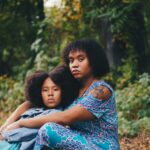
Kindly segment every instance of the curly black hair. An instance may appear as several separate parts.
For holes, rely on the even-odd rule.
[[[77,40],[67,45],[64,49],[62,53],[62,58],[65,64],[67,64],[69,67],[69,55],[71,51],[82,51],[86,53],[93,72],[93,75],[96,77],[100,77],[109,72],[109,66],[106,55],[105,54],[102,48],[95,40],[89,39],[80,39],[82,40]]]
[[[25,95],[26,99],[30,101],[34,106],[39,107],[46,107],[43,102],[41,92],[42,87],[43,83],[47,78],[51,78],[52,81],[61,88],[62,94],[61,100],[60,107],[64,108],[71,104],[78,95],[79,91],[79,85],[78,81],[75,80],[71,73],[69,68],[68,67],[64,65],[61,65],[55,68],[51,71],[49,73],[41,71],[37,71],[31,75],[27,77],[25,87]]]
[[[62,93],[62,99],[60,105],[64,108],[68,106],[78,97],[80,84],[79,83],[72,75],[68,66],[64,65],[59,65],[61,66],[58,66],[51,71],[50,70],[49,75],[53,82],[57,85],[61,87]]]
[[[37,71],[35,72],[26,78],[25,83],[25,96],[26,100],[29,100],[34,106],[39,107],[45,107],[45,106],[42,99],[41,91],[43,83],[49,76],[48,72],[41,71]]]

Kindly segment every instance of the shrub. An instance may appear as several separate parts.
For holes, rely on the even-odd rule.
[[[146,73],[140,75],[138,80],[133,83],[130,84],[126,87],[125,88],[116,90],[116,95],[117,107],[119,119],[119,133],[121,136],[126,135],[130,136],[134,136],[139,133],[138,132],[142,131],[149,132],[150,130],[150,117],[149,119],[150,113],[150,108],[149,110],[150,102],[150,75]]]
[[[24,95],[23,92],[24,90],[23,81],[16,81],[9,77],[5,76],[0,76],[0,108],[2,111],[7,113],[15,109],[23,100]]]

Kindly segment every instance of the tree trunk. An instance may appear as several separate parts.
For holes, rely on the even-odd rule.
[[[98,27],[99,25],[98,29],[100,34],[100,37],[102,37],[104,44],[104,49],[106,53],[109,63],[110,68],[113,68],[121,65],[121,60],[123,56],[123,50],[122,50],[124,46],[124,44],[120,42],[122,41],[113,40],[113,35],[109,29],[110,29],[110,24],[107,19],[101,19],[100,21],[99,19]]]
[[[131,41],[133,44],[135,51],[136,52],[138,57],[137,56],[138,66],[138,72],[140,72],[141,73],[150,71],[149,67],[150,63],[149,58],[150,58],[150,54],[146,52],[146,45],[148,45],[147,37],[146,34],[146,30],[144,24],[143,8],[142,3],[138,3],[140,4],[137,4],[136,9],[133,10],[132,15],[130,15],[130,20],[134,20],[133,21],[134,26],[131,26],[130,29],[131,34],[132,38],[132,41]]]

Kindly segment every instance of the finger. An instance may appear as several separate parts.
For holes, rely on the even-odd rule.
[[[2,134],[0,134],[0,140],[4,140],[4,136],[3,138]]]
[[[0,132],[2,132],[5,127],[6,126],[1,126],[0,128]]]
[[[7,126],[3,131],[4,132],[11,130],[15,127],[11,125]]]

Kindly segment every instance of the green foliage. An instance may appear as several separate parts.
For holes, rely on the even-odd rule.
[[[117,86],[114,86],[118,89],[119,89],[123,88],[127,86],[131,83],[132,83],[136,80],[138,75],[137,74],[137,61],[134,55],[132,55],[127,59],[122,60],[122,64],[123,62],[122,66],[118,67],[113,73],[112,71],[112,74],[116,80],[113,80],[114,84]]]
[[[137,80],[138,75],[137,70],[137,61],[135,56],[133,55],[132,55],[127,59],[123,59],[122,61],[122,65],[119,67],[112,69],[111,68],[111,72],[107,74],[107,75],[103,77],[103,79],[110,83],[115,89],[122,89],[126,87],[130,84]]]
[[[85,0],[81,0],[81,3],[84,11],[83,12],[83,18],[89,28],[91,28],[95,29],[94,35],[100,40],[107,53],[110,58],[111,52],[108,51],[108,47],[112,47],[111,51],[115,54],[111,57],[113,57],[115,61],[113,62],[115,67],[119,64],[120,66],[120,61],[123,57],[123,59],[128,59],[131,55],[135,55],[137,60],[135,65],[137,65],[137,71],[141,73],[150,71],[148,65],[149,67],[150,60],[149,62],[150,49],[149,38],[146,38],[150,36],[149,31],[149,11],[148,9],[150,5],[150,2],[145,0],[141,1],[141,0],[100,0],[102,1],[96,0],[94,1],[90,0],[88,4],[88,6]],[[89,31],[93,31],[89,29]],[[111,36],[111,40],[109,39]]]
[[[117,107],[119,118],[119,134],[123,136],[124,135],[135,136],[139,132],[141,131],[150,132],[150,117],[149,119],[150,113],[150,108],[149,110],[150,102],[150,75],[146,73],[140,75],[138,80],[131,84],[128,84],[128,86],[122,89],[120,89],[116,90]]]
[[[24,69],[28,69],[28,66],[25,67],[24,62],[29,58],[30,60],[33,56],[34,58],[34,53],[30,50],[30,46],[31,44],[35,39],[37,27],[38,22],[44,18],[43,14],[42,5],[42,0],[38,0],[32,1],[28,0],[24,1],[17,0],[13,1],[8,0],[1,2],[0,3],[0,35],[1,33],[0,40],[0,61],[1,75],[7,74],[8,75],[18,74],[19,71],[20,73],[20,68],[22,68],[22,64]]]
[[[47,22],[52,22],[46,18],[39,24],[38,33],[37,31],[37,36],[36,40],[32,43],[31,48],[31,52],[32,50],[35,54],[35,57],[32,59],[33,63],[32,68],[30,68],[30,71],[39,70],[46,70],[48,71],[54,67],[59,64],[60,60],[60,49],[59,51],[60,43],[60,39],[56,36],[61,33],[59,33],[59,28],[57,31],[57,28],[51,26],[51,24]]]
[[[43,52],[45,51],[40,51],[36,56],[35,60],[34,61],[34,65],[32,69],[31,69],[26,72],[26,76],[31,73],[32,73],[37,70],[49,71],[59,64],[60,60],[60,57],[56,56],[52,58],[48,58],[50,57],[48,55]]]
[[[6,76],[0,76],[0,109],[4,111],[2,112],[7,112],[7,113],[13,110],[23,101],[24,97],[24,93],[23,82],[15,81],[12,79]]]

